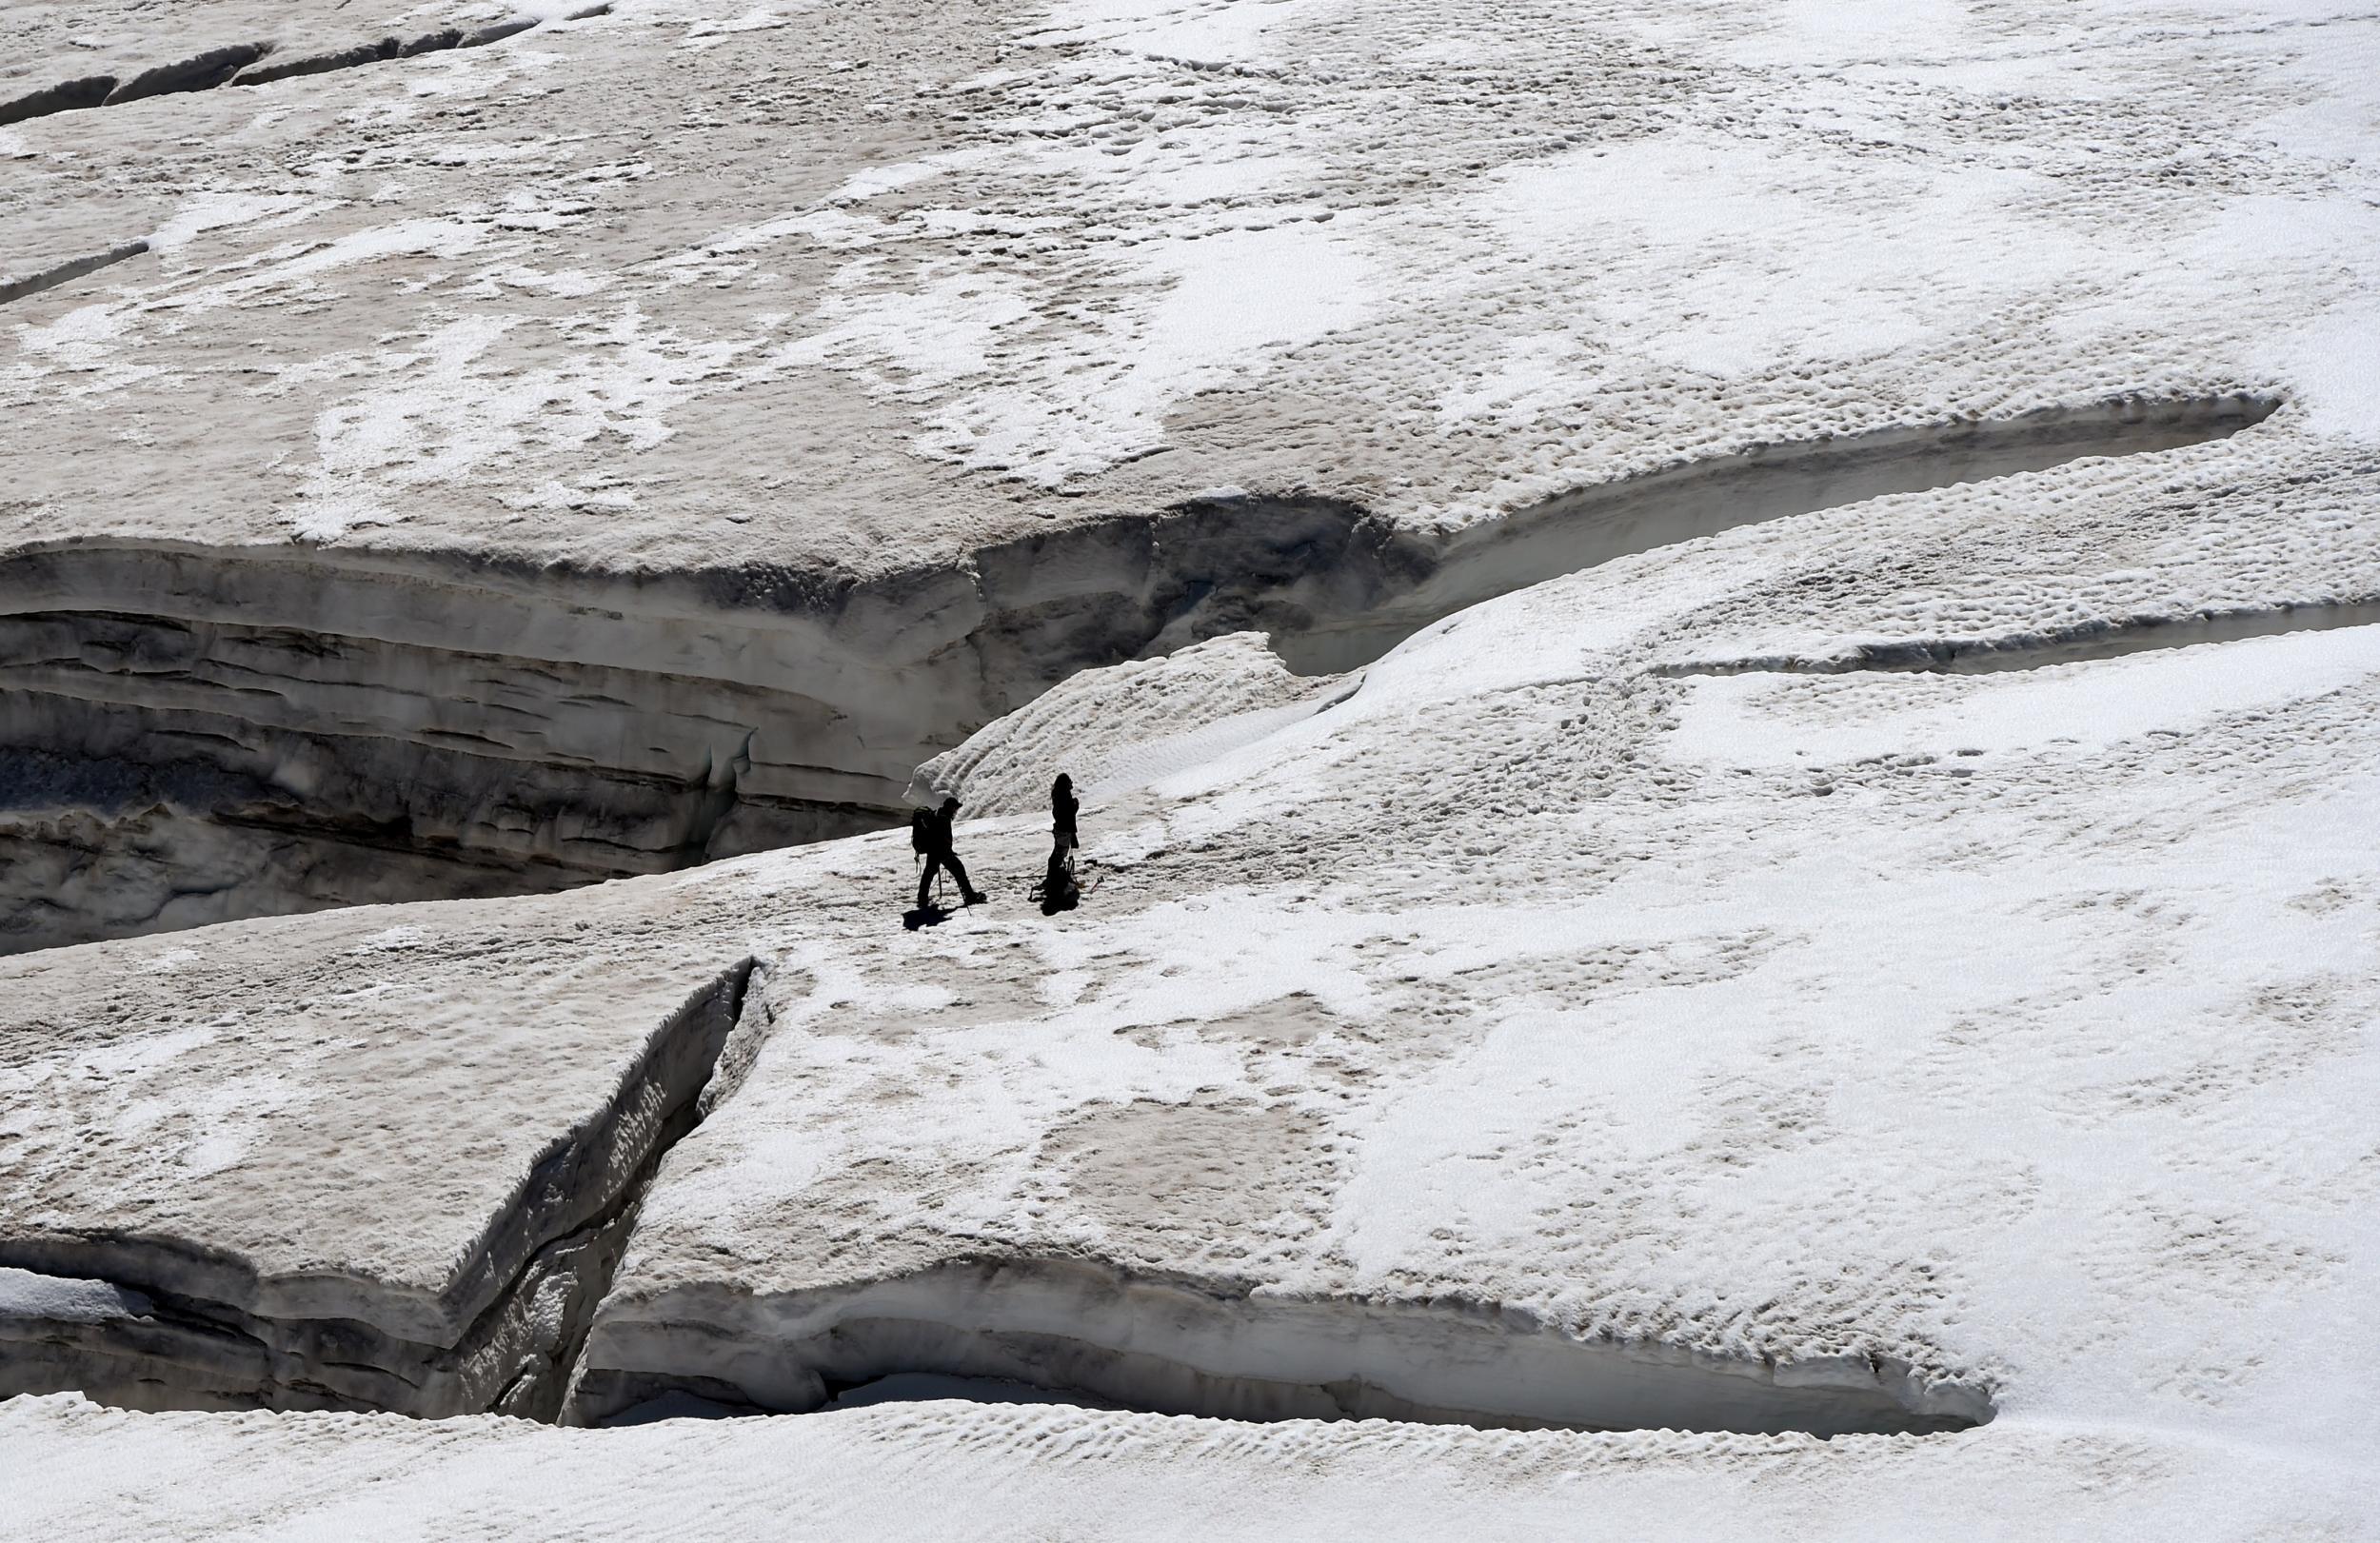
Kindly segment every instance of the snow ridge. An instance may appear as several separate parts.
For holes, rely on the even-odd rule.
[[[1906,671],[1970,674],[2042,668],[2062,664],[2120,658],[2142,652],[2380,624],[2380,595],[2347,601],[2204,610],[2186,616],[2148,614],[1990,637],[1901,639],[1886,643],[1854,643],[1842,652],[1821,655],[1793,654],[1659,664],[1650,673],[1676,677],[1755,674],[1838,674],[1861,671]]]

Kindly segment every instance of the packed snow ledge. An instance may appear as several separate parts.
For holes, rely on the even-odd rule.
[[[440,1415],[493,1410],[551,1417],[644,1177],[686,1128],[737,1013],[749,961],[689,967],[630,946],[597,959],[524,959],[511,940],[425,951],[420,932],[359,911],[305,941],[319,961],[298,980],[259,963],[280,956],[271,936],[154,956],[111,982],[95,1009],[83,973],[38,971],[11,982],[2,1086],[9,1088],[8,1203],[0,1226],[0,1383],[11,1392],[74,1389],[137,1408],[346,1408]],[[390,1192],[375,1177],[420,1173]]]

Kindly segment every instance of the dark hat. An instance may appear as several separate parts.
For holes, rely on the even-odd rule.
[[[959,799],[954,796],[946,796],[941,806],[945,811],[954,810],[961,806]]]

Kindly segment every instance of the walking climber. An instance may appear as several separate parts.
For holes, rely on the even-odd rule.
[[[919,809],[913,812],[911,825],[913,849],[923,858],[917,898],[917,910],[928,910],[933,883],[939,872],[946,869],[958,883],[964,905],[982,903],[986,898],[971,886],[964,868],[953,851],[953,820],[961,804],[956,797],[945,797],[938,810]]]
[[[1061,773],[1056,779],[1051,789],[1053,848],[1042,882],[1034,893],[1046,914],[1072,907],[1081,900],[1075,878],[1073,855],[1080,842],[1076,825],[1080,805],[1073,793],[1070,775]]]

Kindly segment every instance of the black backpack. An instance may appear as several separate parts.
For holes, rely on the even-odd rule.
[[[933,827],[936,818],[932,811],[921,807],[913,810],[910,821],[910,830],[913,852],[929,855],[935,848],[933,838]]]

